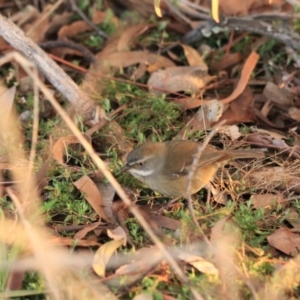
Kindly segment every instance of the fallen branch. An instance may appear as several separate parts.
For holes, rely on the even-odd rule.
[[[92,125],[97,123],[106,117],[104,112],[100,107],[95,105],[94,101],[76,85],[76,84],[43,50],[29,38],[25,35],[23,31],[17,27],[14,23],[0,14],[0,35],[14,48],[25,56],[25,57],[36,65],[38,69],[57,90],[72,104],[77,114],[81,115],[85,123]]]

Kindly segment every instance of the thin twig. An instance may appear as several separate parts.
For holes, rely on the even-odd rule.
[[[33,126],[32,133],[31,148],[29,160],[28,172],[26,181],[31,180],[33,179],[32,175],[34,164],[36,153],[36,148],[38,140],[39,119],[39,97],[38,93],[39,91],[37,86],[34,81],[33,92],[34,90],[34,98],[33,119]],[[37,68],[33,67],[33,72],[37,72]],[[33,65],[29,66],[32,67],[32,66]]]
[[[188,175],[187,188],[187,195],[188,205],[191,216],[194,223],[200,231],[202,231],[201,227],[199,225],[194,212],[192,200],[191,189],[191,182],[198,164],[200,158],[203,152],[215,134],[217,133],[221,126],[223,126],[226,122],[226,120],[223,120],[214,127],[203,143],[199,145],[197,152],[193,160],[193,162]]]
[[[108,37],[108,35],[104,32],[99,29],[95,24],[91,22],[88,18],[83,12],[77,5],[74,0],[69,0],[72,6],[72,10],[78,13],[81,18],[92,28],[96,31],[97,34],[105,39],[109,38]]]
[[[33,230],[32,226],[25,216],[24,212],[23,207],[18,198],[13,192],[10,188],[7,188],[7,192],[10,197],[13,201],[15,205],[19,215],[21,223],[22,223],[27,234],[27,236],[32,246],[33,251],[36,259],[39,263],[38,264],[42,271],[48,285],[53,298],[59,300],[61,298],[58,292],[57,286],[54,281],[49,268],[45,264],[45,255],[41,248],[45,241],[41,239],[41,235],[36,234],[36,230]]]

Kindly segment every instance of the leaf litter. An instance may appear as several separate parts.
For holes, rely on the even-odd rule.
[[[105,110],[112,112],[126,103],[123,109],[114,116],[114,120],[108,120],[109,131],[104,124],[99,134],[86,135],[89,141],[98,151],[107,163],[119,167],[118,158],[131,150],[134,141],[164,140],[164,131],[173,131],[172,137],[186,138],[210,129],[220,120],[226,120],[226,124],[220,132],[218,146],[222,143],[227,147],[243,144],[269,149],[271,154],[261,166],[237,165],[244,170],[243,178],[233,178],[226,188],[234,188],[235,181],[246,182],[242,192],[244,203],[239,202],[241,198],[231,200],[236,201],[235,208],[229,208],[233,217],[224,216],[222,209],[228,206],[214,203],[215,212],[209,208],[213,221],[207,221],[211,217],[198,213],[203,232],[195,234],[186,229],[188,223],[176,215],[176,210],[182,210],[184,205],[174,206],[175,218],[167,216],[170,212],[155,208],[151,202],[157,195],[147,195],[147,203],[135,203],[160,238],[171,237],[165,244],[172,249],[171,244],[189,243],[192,238],[201,239],[207,235],[212,248],[211,257],[185,249],[173,255],[185,265],[185,271],[193,270],[193,274],[203,273],[218,277],[230,298],[241,292],[236,282],[242,278],[253,295],[259,290],[251,285],[248,265],[239,270],[239,263],[249,258],[243,249],[246,243],[256,243],[248,237],[253,235],[245,230],[246,226],[234,216],[245,203],[249,203],[247,220],[263,208],[266,215],[255,221],[257,228],[252,231],[261,235],[260,223],[265,220],[275,225],[267,228],[270,232],[263,235],[266,247],[266,242],[286,255],[295,257],[298,253],[299,236],[297,219],[300,215],[293,201],[299,193],[299,174],[298,170],[299,150],[297,146],[299,113],[299,95],[297,75],[291,66],[276,69],[276,74],[264,82],[264,89],[251,83],[251,76],[257,76],[263,83],[264,77],[259,75],[258,65],[265,57],[263,52],[257,51],[231,52],[234,45],[230,42],[227,46],[226,54],[218,66],[212,57],[218,53],[213,47],[208,57],[201,56],[198,49],[181,42],[171,51],[154,51],[145,38],[155,32],[157,25],[152,23],[128,24],[122,28],[124,20],[114,16],[109,21],[121,31],[106,43],[95,57],[97,61],[95,67],[91,68],[83,81],[82,88],[104,105],[109,103]],[[85,161],[84,167],[73,166],[67,155],[71,148],[77,152],[79,148],[71,146],[79,143],[75,136],[67,135],[55,139],[51,157],[41,168],[40,181],[46,180],[40,188],[43,194],[54,184],[54,179],[46,178],[46,173],[55,173],[53,164],[62,167],[61,179],[69,172],[73,173],[72,182],[96,213],[97,217],[85,216],[88,221],[71,237],[61,235],[53,238],[53,244],[74,247],[99,247],[94,256],[93,268],[96,274],[109,280],[110,276],[136,273],[132,278],[132,283],[142,282],[145,276],[159,276],[172,286],[175,276],[168,271],[161,252],[146,239],[141,232],[133,240],[130,209],[124,206],[110,185],[103,181],[96,181],[91,174],[95,173],[94,166]],[[118,92],[115,82],[133,78],[140,90],[156,94],[157,99],[164,94],[163,101],[181,104],[183,122],[179,129],[165,128],[156,128],[151,136],[147,130],[136,133],[121,121],[135,104],[143,111],[144,96],[134,96],[133,88]],[[45,40],[49,31],[55,32],[59,39],[72,39],[92,29],[85,21],[76,21],[55,30],[54,17],[48,14],[49,7],[45,6],[41,12],[35,8],[15,16],[15,21],[24,29],[36,26],[31,37],[37,42]],[[247,14],[258,8],[262,9],[261,4],[254,0],[243,3],[232,0],[230,4],[220,1],[220,9],[227,15]],[[192,19],[190,5],[200,5],[202,14],[208,13],[208,6],[202,4],[182,3],[176,8],[171,5],[163,7],[162,13],[173,9],[169,22],[182,18],[190,26],[193,21],[188,21],[185,15]],[[127,246],[127,240],[129,245],[139,247],[131,262],[112,271],[108,263]],[[109,11],[99,11],[93,8],[93,21],[104,26],[110,17]],[[10,164],[4,160],[1,152],[1,178],[5,177],[1,187],[6,185]],[[67,55],[81,57],[77,51],[57,51],[56,55],[63,57]],[[118,95],[108,97],[104,94],[112,82]],[[217,70],[226,72],[230,78],[224,80],[213,73]],[[133,105],[119,95],[123,92],[136,100]],[[157,49],[167,44],[161,31],[161,40],[156,40]],[[255,132],[249,127],[243,127],[253,122],[258,127]],[[152,3],[144,6],[144,13],[154,8]],[[54,189],[56,193],[56,203],[62,201],[58,189]],[[280,1],[265,4],[270,10],[270,5],[278,5]],[[104,229],[105,225],[113,223],[112,229]],[[216,290],[220,287],[214,282],[209,282]],[[244,229],[248,236],[240,239]],[[247,53],[248,57],[244,63],[239,65]],[[85,160],[85,153],[80,153],[80,159]],[[180,241],[174,231],[181,232]],[[134,85],[132,81],[126,81],[126,85]],[[207,86],[212,80],[217,84]],[[267,215],[276,212],[280,216]],[[75,224],[69,224],[76,232]],[[125,180],[127,187],[133,185]],[[113,238],[107,243],[104,238]],[[69,198],[77,197],[72,193]],[[189,31],[182,26],[181,30]],[[50,164],[52,157],[55,163]],[[126,288],[132,289],[129,283]],[[279,223],[279,218],[285,221]],[[167,292],[167,298],[172,294]]]

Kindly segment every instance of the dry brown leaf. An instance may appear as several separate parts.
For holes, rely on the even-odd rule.
[[[271,82],[267,82],[267,83],[264,89],[263,94],[269,101],[282,105],[291,106],[294,104],[293,101],[293,96],[294,96],[291,92],[284,88],[280,88],[275,84]]]
[[[294,107],[290,107],[288,111],[288,113],[290,117],[298,122],[300,122],[300,109],[293,106]]]
[[[96,62],[89,70],[86,74],[85,78],[81,85],[82,91],[90,95],[101,95],[106,87],[107,80],[104,76],[112,76],[112,71],[109,67],[105,62],[105,57],[111,53],[117,52],[117,39],[109,39],[106,43],[104,49],[95,55]]]
[[[106,143],[112,145],[117,146],[120,151],[125,153],[129,153],[133,148],[132,142],[128,139],[124,133],[124,129],[120,126],[120,124],[115,121],[111,121],[108,125],[107,127],[107,131],[106,135],[105,140]]]
[[[284,140],[278,139],[273,138],[265,134],[261,134],[257,133],[258,134],[251,134],[246,137],[247,142],[249,142],[258,145],[263,146],[280,151],[284,151],[285,153],[290,155],[295,158],[300,159],[300,147],[292,147],[286,144]]]
[[[116,240],[110,241],[101,246],[96,252],[94,256],[93,265],[93,269],[97,275],[101,276],[101,277],[105,276],[105,272],[106,266],[109,260],[115,251],[124,243],[124,239],[118,239],[120,240]]]
[[[107,221],[108,222],[112,222],[112,221],[107,215],[104,208],[105,204],[103,202],[102,196],[97,187],[95,183],[86,175],[84,175],[79,179],[75,182],[73,184],[83,193],[85,198],[99,216],[101,218]]]
[[[232,141],[236,140],[241,137],[242,134],[240,133],[239,128],[237,125],[233,125],[229,126],[224,126],[218,131],[225,134],[230,137]]]
[[[147,31],[149,28],[153,28],[154,26],[154,24],[137,24],[124,31],[121,36],[118,42],[117,49],[120,52],[124,51],[129,50],[129,49],[135,41],[136,38],[140,35]]]
[[[269,7],[274,6],[274,7],[279,6],[283,4],[283,0],[249,0],[245,1],[235,0],[219,0],[220,9],[223,14],[228,15],[244,15],[242,16],[248,15],[250,10],[253,11],[254,9],[258,10],[263,8],[263,6]]]
[[[87,31],[92,29],[86,22],[79,20],[81,21],[76,21],[69,25],[64,26],[59,30],[58,35],[58,39],[61,40],[67,38],[71,38],[79,34],[79,33]]]
[[[47,36],[49,36],[57,33],[59,29],[68,24],[73,15],[73,13],[65,11],[60,14],[59,13],[55,13],[52,17],[51,22],[49,25],[46,35]]]
[[[106,55],[102,58],[104,63],[111,67],[122,68],[128,67],[135,64],[142,63],[146,62],[148,53],[147,51],[125,51],[123,52],[117,52]]]
[[[181,44],[182,48],[183,47],[185,55],[190,66],[197,66],[202,68],[202,70],[207,72],[208,70],[208,68],[204,60],[199,52],[195,49],[187,45]]]
[[[221,71],[233,66],[237,64],[242,61],[244,57],[242,53],[238,52],[234,53],[231,53],[227,55],[224,56],[222,60],[214,62],[210,64],[209,69],[213,71]]]
[[[180,57],[178,55],[171,51],[167,51],[169,57],[174,61],[181,63],[182,61]]]
[[[146,64],[140,63],[137,68],[136,68],[131,76],[131,79],[135,81],[136,81],[142,78],[146,72],[147,71],[147,67]]]
[[[249,56],[246,61],[241,72],[241,75],[237,85],[231,95],[221,100],[224,104],[229,103],[235,99],[243,93],[247,85],[253,71],[254,70],[259,58],[259,55],[255,52],[253,50]]]
[[[114,213],[112,209],[113,207],[113,200],[116,193],[115,189],[113,187],[110,183],[106,183],[102,181],[94,181],[94,182],[98,189],[102,197],[102,202],[104,206],[104,209],[106,214],[113,223],[116,223],[116,219]]]
[[[165,228],[176,231],[178,229],[181,227],[181,221],[170,218],[165,216],[157,215],[153,215],[150,217],[150,221],[152,225],[154,222],[157,226]]]
[[[173,102],[178,104],[181,105],[183,110],[185,110],[197,108],[209,102],[211,100],[202,100],[192,97],[183,97],[185,98],[180,98],[173,100]]]
[[[10,20],[20,27],[20,28],[26,23],[37,18],[39,16],[39,12],[37,8],[31,5],[26,5],[26,8],[16,13],[12,16],[11,15]]]
[[[80,240],[84,238],[90,231],[92,231],[98,227],[101,223],[100,221],[96,222],[95,222],[91,224],[86,225],[85,227],[80,230],[74,235],[74,239],[76,239]]]
[[[218,270],[214,265],[214,264],[206,260],[202,257],[185,252],[180,252],[178,256],[179,258],[180,259],[188,263],[201,272],[205,274],[208,274],[217,276],[219,275],[219,271]]]
[[[272,234],[267,237],[267,239],[270,245],[284,253],[288,255],[295,256],[299,255],[300,243],[300,236],[297,234],[293,233],[287,228],[281,228],[277,230]]]
[[[270,137],[273,139],[289,139],[289,138],[286,134],[282,133],[282,134],[277,130],[278,131],[274,131],[265,129],[258,128],[254,126],[250,126],[251,133],[252,132],[257,132]]]
[[[54,159],[59,163],[64,166],[68,166],[64,163],[63,158],[64,157],[66,150],[67,146],[71,144],[78,144],[79,142],[76,136],[72,135],[70,135],[68,136],[62,137],[57,140],[52,149],[52,154]],[[84,135],[89,142],[91,138],[85,135]]]
[[[147,83],[147,85],[157,93],[160,94],[162,90],[168,93],[174,93],[182,91],[189,93],[196,93],[200,91],[211,79],[209,75],[199,67],[182,66],[180,67],[169,67],[164,70],[160,70],[152,73]]]
[[[250,199],[255,209],[263,208],[266,208],[272,206],[277,205],[283,202],[284,201],[284,197],[283,194],[254,194],[256,195],[252,195]]]
[[[48,185],[48,181],[46,177],[50,163],[52,160],[52,156],[50,155],[44,162],[35,175],[36,179],[36,182],[38,186],[38,191],[40,192],[44,190],[44,188]]]
[[[24,30],[29,38],[30,37],[35,43],[39,43],[43,41],[45,37],[45,35],[49,27],[50,16],[50,12],[52,9],[52,5],[46,5],[43,11],[39,16],[32,24],[28,24],[27,29],[28,30],[24,29]]]
[[[286,216],[285,220],[287,220],[293,227],[298,229],[299,227],[300,229],[300,216],[298,212],[295,208],[291,207],[290,206],[288,214]]]
[[[229,15],[246,15],[248,12],[248,10],[256,0],[241,1],[237,0],[231,0],[227,1],[223,0],[219,0],[220,9],[224,14]]]
[[[107,11],[103,11],[99,10],[94,7],[93,10],[92,22],[95,24],[99,24],[104,22],[107,18]],[[114,24],[115,25],[117,25],[118,21],[119,20],[115,17],[114,17],[110,19],[110,22]]]
[[[225,120],[227,125],[231,125],[241,123],[253,122],[255,119],[255,114],[252,107],[253,99],[253,95],[252,91],[249,86],[247,86],[242,93],[236,99],[236,100],[231,102],[229,107],[220,118],[220,121]]]
[[[58,32],[58,38],[59,40],[63,40],[67,38],[71,38],[76,36],[77,35],[82,32],[88,31],[93,29],[85,22],[80,20],[81,21],[76,21],[69,25],[63,26]],[[92,20],[94,24],[99,24],[105,21],[105,20],[107,16],[107,12],[103,12],[95,9],[93,9],[93,16]],[[116,18],[115,18],[111,21],[116,22]]]
[[[119,226],[114,229],[107,229],[107,235],[112,239],[117,241],[119,240],[123,240],[123,246],[126,246],[127,240],[127,235],[123,228]]]
[[[157,56],[159,57],[155,57],[155,60],[150,57],[152,59],[148,59],[148,64],[147,70],[150,74],[151,73],[155,71],[163,68],[174,67],[177,65],[174,62],[167,58],[163,56]]]
[[[199,108],[197,112],[186,125],[178,134],[176,137],[178,137],[182,138],[188,133],[192,133],[196,131],[207,130],[210,128],[213,123],[217,122],[222,115],[223,114],[224,106],[222,103],[217,100],[211,100],[206,103],[206,104]]]
[[[122,52],[116,52],[107,54],[102,57],[104,63],[110,67],[123,68],[129,67],[129,66],[141,63],[142,64],[150,65],[148,72],[149,71],[150,73],[151,69],[151,65],[153,66],[152,68],[156,68],[155,64],[156,62],[159,66],[163,66],[165,67],[170,66],[174,66],[174,63],[170,60],[169,59],[162,56],[150,53],[146,51],[124,51]]]

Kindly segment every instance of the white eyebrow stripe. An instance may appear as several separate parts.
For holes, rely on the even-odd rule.
[[[143,170],[129,169],[128,171],[132,174],[134,175],[135,174],[139,176],[147,176],[151,175],[154,171],[155,170]]]

